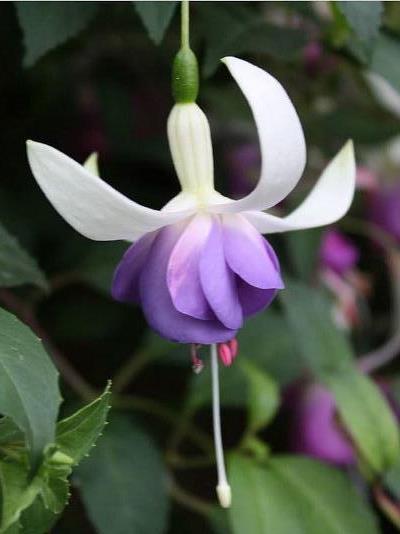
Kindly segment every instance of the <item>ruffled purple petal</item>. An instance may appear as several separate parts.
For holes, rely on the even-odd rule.
[[[223,233],[221,224],[219,220],[215,217],[209,236],[201,254],[199,267],[201,284],[207,300],[218,319],[227,327],[235,330],[241,327],[243,322],[243,315],[237,291],[235,276],[226,263],[224,253]]]
[[[117,267],[113,277],[111,293],[114,299],[124,302],[129,302],[140,303],[139,286],[139,279],[157,232],[153,232],[145,235],[135,243],[128,248]]]
[[[200,320],[181,313],[174,307],[167,284],[167,267],[171,253],[183,231],[182,225],[171,225],[159,231],[146,261],[146,268],[142,270],[142,274],[140,278],[140,293],[143,310],[149,325],[162,336],[173,341],[185,343],[193,343],[208,344],[228,341],[235,336],[237,330],[227,328],[217,320]]]
[[[175,307],[180,312],[199,319],[216,319],[207,301],[200,283],[199,267],[199,263],[202,250],[206,242],[212,226],[212,220],[210,216],[202,215],[197,215],[190,222],[181,235],[173,249],[170,257],[167,269],[167,283],[172,300]]]
[[[236,215],[223,215],[224,248],[226,260],[229,266],[239,277],[250,285],[262,289],[280,289],[284,287],[281,278],[280,273],[275,264],[275,255],[270,246],[266,248],[264,239],[259,233],[243,216],[235,214]]]

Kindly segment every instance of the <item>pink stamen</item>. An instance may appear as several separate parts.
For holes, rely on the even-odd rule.
[[[239,347],[238,341],[235,337],[228,342],[228,345],[231,351],[232,357],[232,359],[235,359],[238,353]]]
[[[192,344],[191,345],[191,351],[192,365],[192,369],[195,374],[200,374],[204,367],[204,363],[202,359],[198,356],[198,352],[197,352],[200,345]]]
[[[228,343],[220,343],[217,345],[218,351],[218,355],[220,359],[224,366],[230,366],[232,363],[234,358],[232,354],[232,351]]]

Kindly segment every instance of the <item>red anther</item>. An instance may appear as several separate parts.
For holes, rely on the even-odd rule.
[[[238,342],[236,338],[234,338],[228,342],[228,345],[231,351],[232,357],[234,360],[238,354],[239,346]]]
[[[219,343],[218,346],[218,354],[220,359],[224,366],[229,366],[233,363],[233,358],[231,349],[227,343]]]

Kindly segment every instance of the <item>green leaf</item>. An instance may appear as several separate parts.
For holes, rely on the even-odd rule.
[[[379,530],[375,518],[354,489],[346,476],[336,469],[306,458],[285,456],[272,459],[266,464],[257,462],[253,459],[236,454],[231,457],[229,471],[233,494],[232,507],[230,511],[231,526],[234,534],[242,534],[246,532],[253,534],[322,534],[378,534]]]
[[[135,6],[136,10],[140,17],[150,37],[156,45],[160,44],[171,21],[178,3],[175,1],[167,1],[136,1]]]
[[[62,44],[71,38],[77,36],[87,25],[97,12],[98,6],[96,2],[41,2],[19,1],[15,2],[19,23],[23,31],[24,41],[26,51],[24,59],[24,65],[30,67],[47,52]]]
[[[344,334],[337,329],[333,322],[331,310],[332,306],[330,300],[317,290],[305,286],[299,283],[289,282],[285,291],[281,293],[281,298],[292,335],[296,341],[297,350],[316,375],[321,379],[333,372],[351,366],[353,357],[351,348]]]
[[[345,1],[338,1],[336,4],[339,10],[345,18],[349,26],[360,40],[369,43],[373,41],[377,37],[382,20],[383,6],[381,1],[358,2],[358,1],[347,0]]]
[[[296,29],[285,27],[278,27],[264,22],[263,18],[254,14],[247,6],[232,4],[226,6],[222,3],[206,3],[200,6],[204,37],[206,41],[206,52],[203,67],[204,75],[209,76],[214,72],[220,63],[220,59],[227,55],[237,55],[247,52],[257,53],[261,52],[283,60],[293,60],[299,53],[306,43],[304,32]],[[225,29],[221,33],[221,28]]]
[[[363,457],[374,471],[380,472],[386,469],[395,461],[399,451],[399,440],[397,427],[390,409],[376,386],[365,376],[355,369],[351,347],[343,333],[336,328],[331,317],[331,303],[316,290],[291,281],[287,287],[282,299],[291,331],[297,342],[298,351],[314,373],[334,394],[341,418]]]
[[[266,372],[275,380],[284,386],[297,378],[302,372],[304,365],[301,359],[292,357],[296,347],[295,341],[293,337],[287,335],[287,323],[284,318],[279,314],[268,308],[267,311],[247,320],[244,326],[240,331],[238,335],[240,359],[249,359]]]
[[[166,475],[161,456],[152,439],[138,425],[121,416],[111,421],[106,432],[87,460],[80,465],[77,471],[76,481],[90,519],[100,534],[124,534],[131,532],[137,534],[162,534],[166,528],[168,504],[166,488]]]
[[[25,284],[33,284],[46,290],[48,286],[44,275],[39,268],[36,262],[20,245],[17,241],[4,227],[0,225],[0,287],[13,287]]]
[[[108,385],[103,394],[98,398],[69,417],[61,421],[57,424],[56,439],[56,443],[59,450],[73,459],[75,464],[78,464],[89,452],[94,445],[101,434],[106,424],[106,420],[110,407],[110,398],[111,396],[110,385]]]
[[[396,498],[398,500],[400,500],[400,458],[392,467],[385,475],[384,480],[385,485]]]
[[[400,39],[385,34],[381,34],[378,39],[375,45],[370,66],[371,70],[381,75],[400,93],[400,64],[399,60],[400,54]]]
[[[297,275],[306,281],[310,280],[313,276],[316,270],[318,259],[319,248],[322,230],[318,228],[299,232],[290,232],[285,235],[285,239],[289,254],[291,263]]]
[[[252,432],[256,432],[266,425],[275,415],[279,407],[279,390],[277,384],[264,372],[248,360],[242,359],[240,363],[248,381],[249,430]]]
[[[377,386],[366,376],[353,369],[349,369],[343,372],[334,373],[326,378],[326,384],[334,395],[340,415],[349,433],[355,442],[363,457],[376,472],[381,472],[386,470],[398,459],[400,451],[398,427],[394,415]]]
[[[39,339],[22,323],[15,317],[4,310],[0,310],[0,412],[13,419],[18,426],[25,434],[28,442],[33,463],[37,464],[46,446],[54,441],[56,419],[61,398],[58,386],[58,374],[55,367],[46,353]]]
[[[41,497],[39,495],[34,501],[30,507],[23,511],[20,517],[20,529],[17,534],[44,534],[50,532],[51,528],[58,519],[59,515],[52,512],[46,508]]]
[[[0,533],[4,532],[12,525],[19,520],[21,512],[32,504],[39,490],[39,486],[34,482],[30,483],[28,473],[28,467],[20,463],[9,461],[0,461],[0,468],[1,502],[1,512]]]

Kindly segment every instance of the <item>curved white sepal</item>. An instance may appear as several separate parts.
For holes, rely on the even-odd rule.
[[[328,165],[325,169],[312,190],[299,207],[286,217],[280,218],[267,213],[251,211],[242,213],[261,233],[275,233],[293,230],[297,230],[327,225],[335,222],[345,215],[351,205],[355,191],[356,169],[353,144],[350,139]]]
[[[162,212],[145,207],[130,200],[78,163],[59,151],[45,144],[28,141],[27,146],[28,159],[33,174],[45,195],[62,217],[77,231],[90,239],[99,240],[136,240],[144,234],[180,220],[190,215],[193,211],[187,210]]]
[[[98,153],[96,152],[92,152],[88,157],[83,164],[83,167],[89,172],[97,176],[100,176],[98,162]]]
[[[258,132],[262,159],[261,175],[258,184],[250,194],[241,199],[222,206],[220,211],[228,211],[235,212],[247,210],[260,210],[267,209],[275,205],[285,198],[296,185],[303,172],[306,159],[306,151],[303,131],[295,109],[286,92],[279,82],[265,71],[245,61],[232,57],[227,57],[222,60],[226,65],[247,99],[254,116]]]

